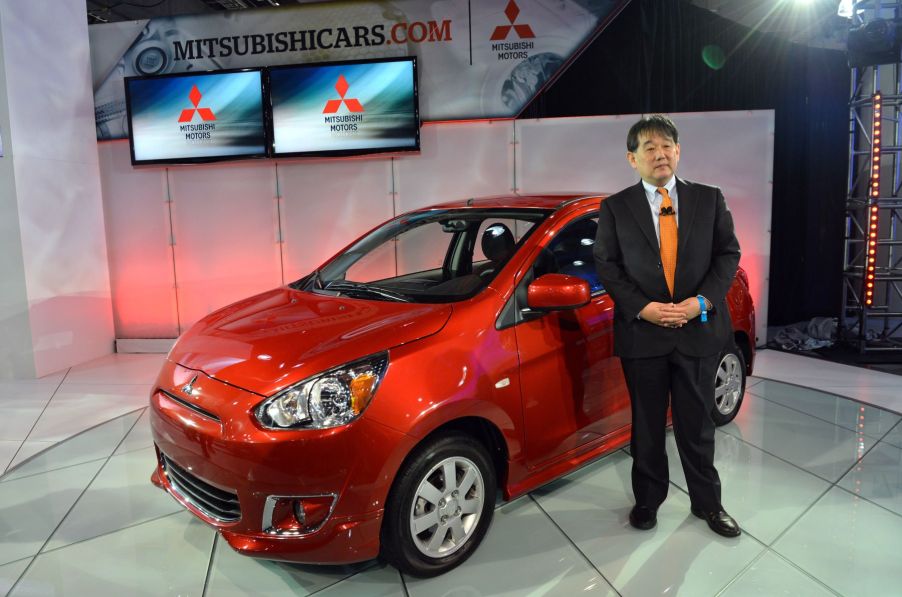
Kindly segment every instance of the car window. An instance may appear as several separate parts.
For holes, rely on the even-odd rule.
[[[534,276],[538,277],[548,273],[557,273],[576,276],[588,281],[592,293],[604,290],[598,277],[594,262],[593,249],[597,231],[597,217],[586,217],[569,224],[555,236],[539,255],[534,264]]]
[[[466,208],[418,212],[395,218],[356,242],[322,269],[295,283],[299,288],[322,293],[336,293],[354,298],[419,302],[448,302],[472,297],[488,285],[519,248],[531,231],[550,214],[549,210],[506,208],[480,209]]]
[[[409,230],[405,233],[395,237],[392,242],[384,243],[363,257],[347,270],[345,280],[359,282],[369,282],[416,273],[441,270],[453,236],[443,232],[440,222],[430,222]]]

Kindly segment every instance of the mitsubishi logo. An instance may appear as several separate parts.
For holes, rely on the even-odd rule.
[[[194,385],[199,375],[195,375],[186,385],[182,386],[181,391],[185,394],[189,396],[193,396],[195,394],[194,389]]]
[[[525,39],[533,38],[536,36],[528,24],[515,24],[514,22],[519,14],[520,10],[515,1],[510,0],[505,8],[504,12],[508,19],[510,24],[497,26],[494,30],[490,39],[492,41],[501,41],[506,40],[512,28],[520,39]]]
[[[215,121],[216,117],[210,108],[197,107],[202,97],[202,95],[195,84],[189,94],[189,98],[194,107],[191,109],[183,109],[178,120],[181,123],[193,121],[194,113],[197,112],[203,121]]]
[[[339,75],[335,88],[341,98],[328,100],[323,110],[323,114],[329,114],[336,113],[344,102],[349,111],[354,113],[359,112],[364,112],[364,108],[357,98],[345,98],[349,85],[343,75]]]

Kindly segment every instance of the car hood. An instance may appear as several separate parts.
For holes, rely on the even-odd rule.
[[[170,353],[169,359],[187,368],[199,370],[216,379],[264,396],[268,396],[307,377],[338,365],[434,334],[443,327],[451,315],[452,307],[446,304],[417,304],[354,299],[321,295],[284,288],[279,288],[227,306],[202,319],[180,338]]]

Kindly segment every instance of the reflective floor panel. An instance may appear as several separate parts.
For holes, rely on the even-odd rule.
[[[499,502],[487,537],[468,563],[433,580],[410,578],[378,560],[347,566],[304,566],[257,560],[238,555],[206,525],[200,523],[148,480],[155,460],[145,406],[128,409],[153,380],[160,355],[113,355],[130,357],[102,359],[42,382],[29,382],[21,405],[10,406],[10,420],[3,420],[5,400],[0,403],[0,468],[14,462],[0,479],[0,595],[192,595],[212,597],[250,595],[396,596],[403,597],[504,595],[747,596],[895,595],[902,583],[902,418],[896,412],[839,395],[771,379],[750,378],[739,417],[716,432],[716,463],[722,480],[724,505],[743,526],[739,539],[719,538],[689,512],[689,497],[671,432],[667,436],[672,486],[652,531],[635,531],[626,520],[632,504],[629,454],[621,449],[512,502]],[[788,366],[771,354],[765,368],[784,376],[794,367],[803,382],[825,372],[821,362],[806,371],[793,354]],[[114,416],[102,421],[85,406],[100,395]],[[868,387],[861,372],[853,378],[868,390],[890,390],[885,376]],[[823,382],[850,390],[850,379],[831,372]],[[57,432],[69,438],[56,444],[52,439]],[[0,383],[0,393],[16,390]]]
[[[809,576],[789,562],[769,550],[764,554],[742,573],[722,594],[725,597],[830,597],[833,592],[813,578]]]
[[[902,517],[838,487],[834,487],[812,506],[810,510],[775,543],[774,549],[801,569],[842,595],[897,595],[902,585],[902,566],[900,562],[902,535]]]

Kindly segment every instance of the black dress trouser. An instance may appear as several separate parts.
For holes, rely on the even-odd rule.
[[[632,482],[636,505],[657,509],[667,496],[669,483],[669,474],[665,443],[665,433],[668,398],[672,404],[672,419],[675,438],[687,483],[692,506],[705,511],[715,511],[721,508],[721,488],[719,476],[713,462],[715,429],[711,414],[714,404],[715,375],[719,360],[718,355],[703,357],[689,357],[675,350],[670,355],[648,358],[621,359],[622,365],[630,395],[632,408],[631,454],[633,459]]]

